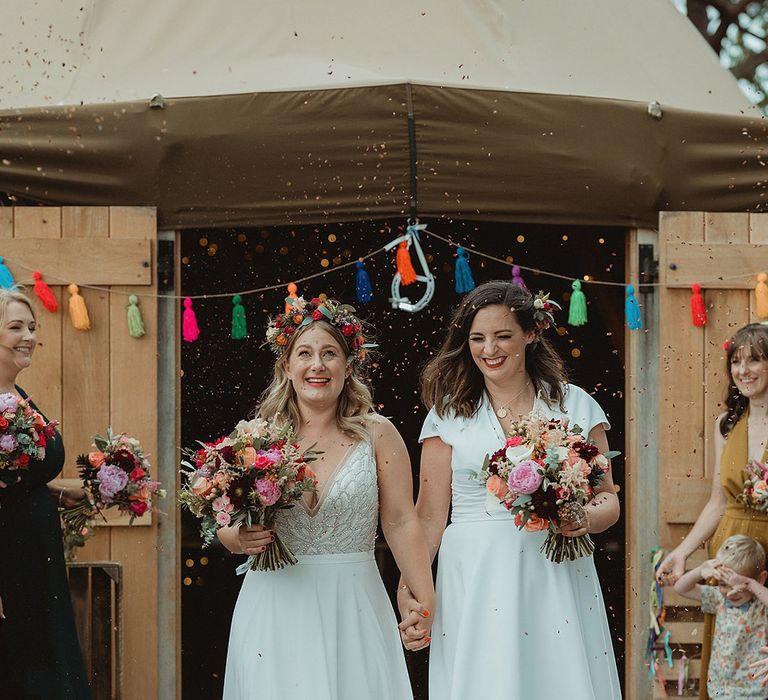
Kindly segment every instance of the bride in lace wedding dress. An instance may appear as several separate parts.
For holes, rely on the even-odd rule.
[[[296,301],[290,313],[276,318],[266,336],[277,355],[273,381],[262,398],[259,413],[264,418],[284,416],[297,426],[302,447],[313,447],[321,453],[312,466],[317,473],[318,491],[308,500],[281,513],[274,526],[299,560],[297,564],[278,571],[248,571],[233,614],[225,677],[224,700],[408,700],[412,695],[394,613],[375,563],[373,553],[379,515],[385,536],[405,579],[424,607],[403,624],[417,624],[421,638],[409,649],[428,646],[434,596],[427,546],[413,504],[409,457],[400,435],[388,420],[374,413],[370,393],[359,374],[366,359],[361,325],[348,308],[329,300]],[[231,552],[250,554],[260,551],[270,543],[272,534],[261,526],[220,530],[220,539]]]

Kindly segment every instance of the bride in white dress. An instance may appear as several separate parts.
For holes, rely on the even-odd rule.
[[[224,683],[224,700],[410,700],[412,696],[397,623],[373,556],[379,515],[385,536],[403,576],[423,604],[410,617],[410,624],[418,619],[415,648],[428,646],[434,596],[429,554],[412,498],[412,479],[408,454],[400,435],[388,420],[374,413],[370,392],[359,376],[366,357],[360,322],[332,300],[298,300],[293,310],[272,323],[267,340],[278,354],[272,383],[263,395],[259,415],[271,419],[281,416],[297,425],[301,446],[322,452],[311,465],[317,475],[318,490],[313,499],[280,513],[275,528],[300,561],[279,571],[247,571],[233,615]],[[268,546],[273,533],[259,526],[220,530],[220,541],[233,553],[255,554]],[[326,312],[313,314],[320,305]]]
[[[592,556],[556,565],[539,552],[547,532],[518,531],[509,512],[487,493],[482,482],[469,478],[481,468],[484,457],[502,447],[510,421],[534,411],[579,425],[604,453],[608,448],[605,430],[610,426],[599,404],[580,388],[566,383],[562,362],[542,333],[552,322],[551,309],[521,288],[506,282],[488,282],[469,292],[453,315],[443,346],[425,369],[422,379],[422,398],[430,409],[421,433],[423,445],[418,509],[433,556],[440,549],[437,582],[437,605],[430,653],[429,684],[430,700],[520,700],[531,698],[568,698],[572,700],[616,700],[621,694],[603,600]],[[560,531],[568,537],[602,532],[618,520],[619,506],[610,472],[587,506],[585,519],[563,524]],[[406,581],[402,581],[397,600],[402,612],[418,607],[418,596],[412,596]],[[420,641],[408,628],[402,634],[406,646]],[[445,527],[451,503],[451,524]]]

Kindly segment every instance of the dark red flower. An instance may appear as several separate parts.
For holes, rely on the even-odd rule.
[[[232,480],[229,486],[227,493],[230,499],[231,504],[237,509],[243,508],[247,503],[248,495],[253,489],[256,475],[246,474]]]
[[[313,320],[317,321],[322,319],[323,318],[323,314],[320,310],[316,309],[311,314]]]
[[[136,481],[141,479],[147,475],[144,469],[140,467],[137,467],[131,472],[129,476],[131,480]]]
[[[28,465],[30,458],[26,453],[21,453],[17,459],[17,461],[19,465],[24,466]]]
[[[147,511],[149,506],[146,502],[142,501],[134,501],[130,503],[130,508],[135,515],[141,516]]]
[[[130,473],[137,465],[138,467],[137,461],[133,454],[128,449],[120,448],[113,453],[107,460],[107,462],[119,467],[128,473]]]
[[[354,328],[353,325],[349,324],[345,324],[342,328],[342,332],[344,336],[350,336],[354,332]]]

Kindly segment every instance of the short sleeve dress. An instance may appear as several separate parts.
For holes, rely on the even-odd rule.
[[[45,485],[60,473],[64,460],[64,450],[61,436],[57,434],[47,442],[45,460],[30,463],[29,469],[22,473],[20,482],[0,490],[0,591],[6,619],[0,621],[0,696],[5,700],[89,700],[91,696],[76,631],[65,566],[59,517],[55,501]]]
[[[433,408],[426,418],[420,440],[436,436],[452,448],[452,500],[451,523],[444,532],[439,552],[436,611],[429,662],[429,690],[431,700],[521,700],[529,698],[568,698],[572,700],[615,700],[621,693],[601,589],[592,557],[555,565],[538,551],[547,533],[518,531],[509,512],[488,496],[483,484],[469,477],[482,466],[483,458],[503,445],[504,433],[486,395],[478,411],[469,419],[452,415],[439,418]],[[538,397],[533,409],[554,418],[568,418],[571,425],[577,424],[587,433],[598,424],[610,427],[603,411],[594,399],[577,386],[567,385],[563,410]]]

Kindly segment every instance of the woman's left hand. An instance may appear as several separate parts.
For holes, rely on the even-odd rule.
[[[577,537],[589,534],[589,517],[585,511],[580,518],[562,523],[557,531],[562,535],[566,537]]]
[[[81,488],[61,488],[57,494],[59,505],[67,509],[75,507],[81,504],[87,497],[87,492]]]

